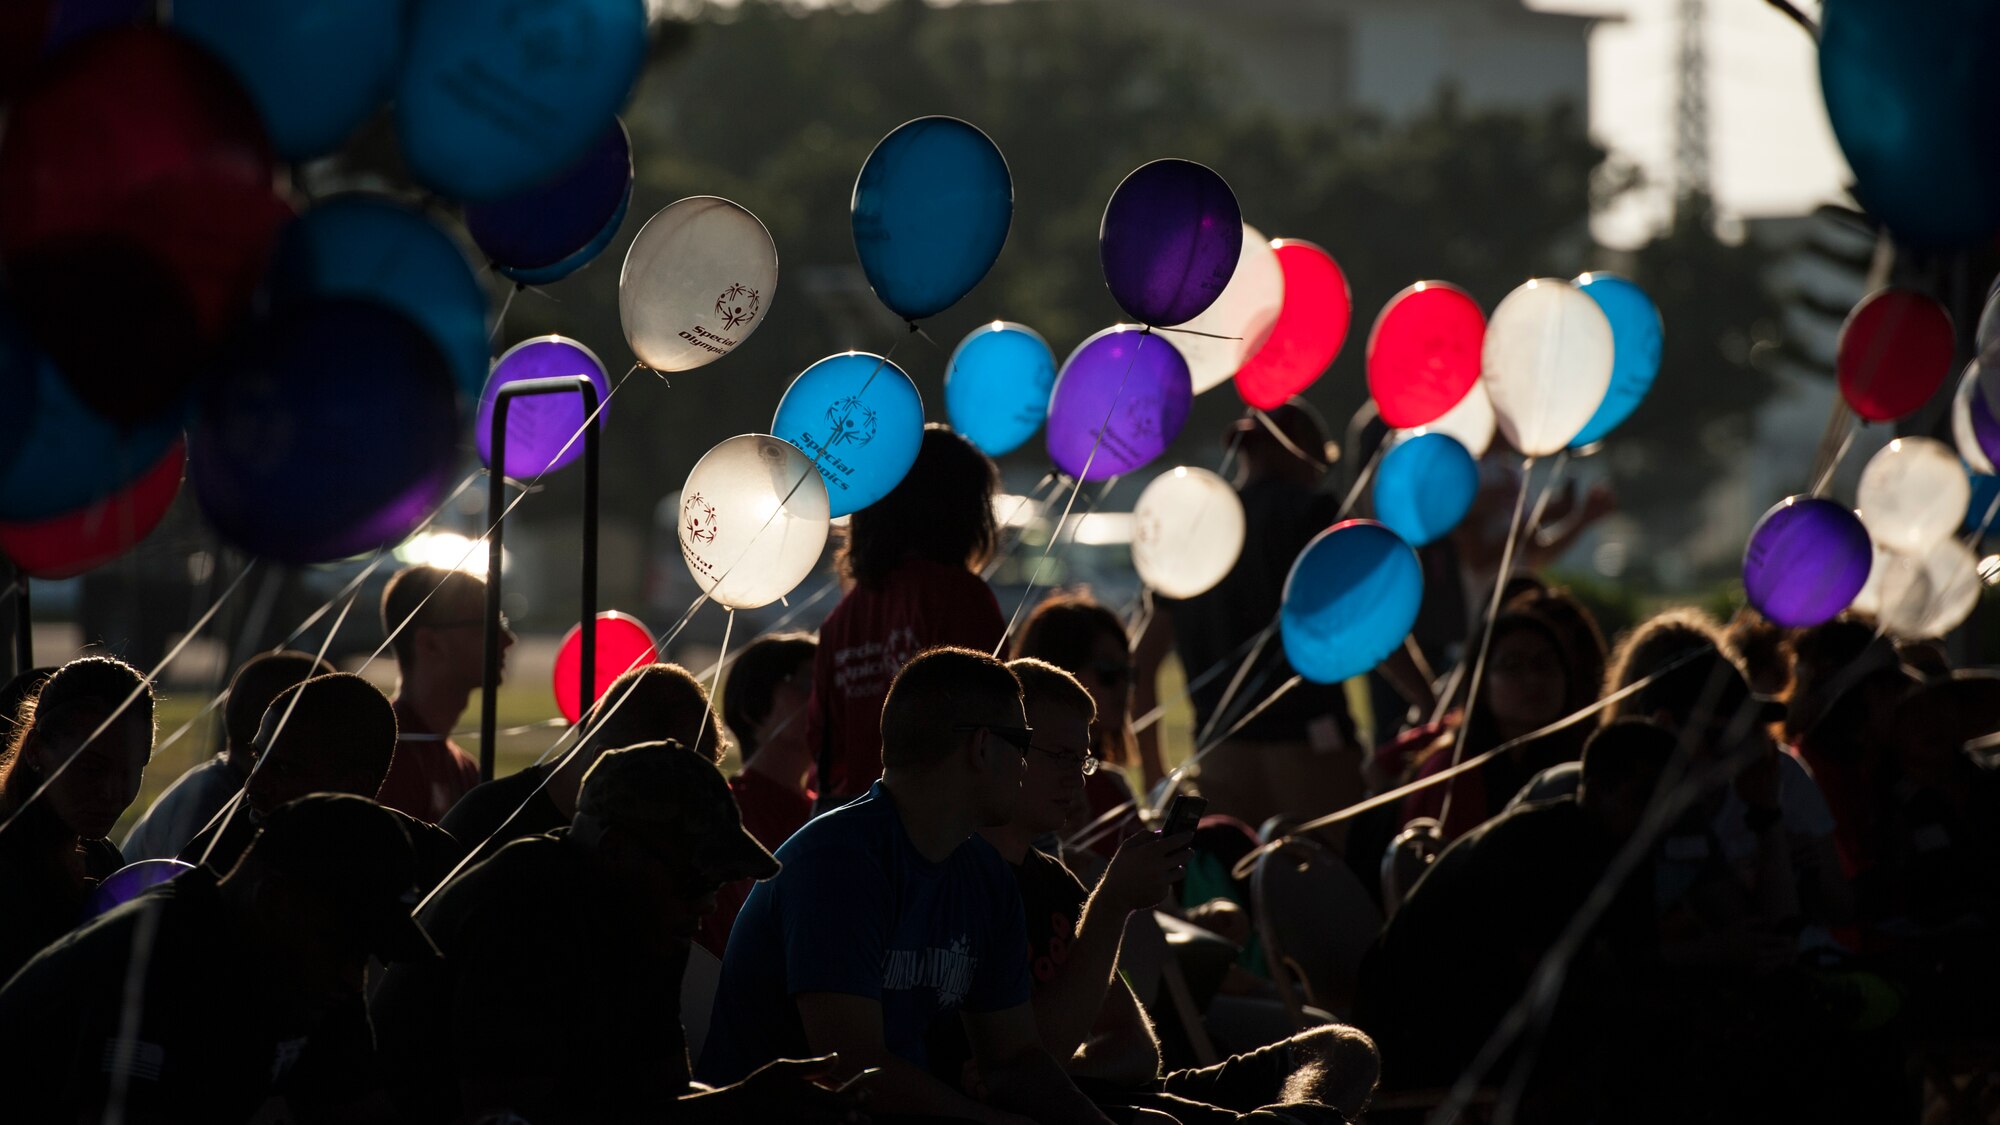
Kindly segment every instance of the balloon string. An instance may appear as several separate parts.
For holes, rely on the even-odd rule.
[[[1133,722],[1134,732],[1138,733],[1150,728],[1161,720],[1169,706],[1190,698],[1192,694],[1216,679],[1258,640],[1258,636],[1252,636],[1239,643],[1235,648],[1211,664],[1199,674],[1188,679],[1181,692],[1170,701],[1160,702]]]
[[[1247,428],[1240,425],[1235,427],[1216,470],[1216,474],[1226,479],[1230,472],[1247,434]],[[1255,408],[1246,407],[1242,420],[1247,421],[1253,417]]]
[[[1851,447],[1854,437],[1854,427],[1848,426],[1841,437],[1838,448],[1819,471],[1810,494],[1815,497],[1823,496],[1830,486],[1837,468]]]
[[[1017,528],[1006,543],[982,569],[982,578],[990,579],[1024,541],[1027,529],[1044,518],[1048,506],[1053,500],[1062,478],[1058,473],[1052,471],[1041,479],[1027,495],[1022,497],[1003,524],[1003,529],[1010,527]],[[1035,510],[1025,520],[1021,519],[1021,510],[1031,502],[1035,503]]]
[[[1212,333],[1180,327],[1159,327],[1152,330],[1165,333],[1175,333],[1216,340],[1233,341],[1240,341],[1245,338],[1241,336]]]
[[[489,333],[488,347],[490,352],[493,345],[497,340],[504,326],[508,312],[517,295],[526,287],[518,283],[509,288],[497,315],[493,327]]]
[[[713,669],[708,692],[709,705],[704,707],[701,721],[691,749],[698,748],[709,724],[719,694],[722,669],[727,660],[736,611],[730,607],[725,618],[725,628],[718,657]]]
[[[1330,467],[1325,461],[1312,455],[1298,445],[1276,425],[1275,421],[1262,408],[1252,408],[1251,415],[1279,442],[1282,447],[1308,465],[1318,474],[1324,474]]]
[[[1063,512],[1051,532],[1049,540],[1013,613],[992,655],[998,660],[1004,651],[1008,640],[1019,623],[1023,612],[1039,586],[1042,575],[1069,522],[1071,513],[1084,482],[1079,479],[1071,490]],[[1104,488],[1091,500],[1070,531],[1070,537],[1073,542],[1084,520],[1088,518],[1097,503],[1102,501],[1116,484],[1119,478],[1115,476],[1106,481]]]
[[[1556,487],[1569,463],[1570,454],[1568,449],[1563,449],[1557,456],[1532,509],[1524,529],[1531,542],[1538,543],[1543,519]]]
[[[812,596],[789,608],[787,613],[774,623],[761,629],[752,637],[752,641],[781,632],[795,619],[839,589],[839,581],[829,579]],[[746,646],[700,672],[696,678],[705,679],[718,674],[736,662],[747,648]]]
[[[1978,549],[1995,521],[1996,515],[2000,515],[2000,492],[1996,492],[1995,498],[1989,505],[1976,531],[1971,534],[1965,541],[1968,547]]]
[[[1347,518],[1366,488],[1385,453],[1389,441],[1385,440],[1378,443],[1358,474],[1342,503],[1336,517],[1336,522]]]
[[[1844,399],[1836,396],[1822,439],[1816,451],[1811,476],[1813,485],[1809,495],[1820,496],[1830,483],[1836,468],[1852,441],[1852,432],[1855,415]]]
[[[1514,555],[1522,528],[1524,510],[1535,458],[1530,456],[1524,459],[1521,483],[1503,552],[1499,571],[1495,578],[1476,659],[1473,665],[1464,716],[1452,741],[1452,766],[1458,766],[1478,712],[1477,702],[1496,620],[1511,573]],[[1456,785],[1445,789],[1438,820],[1440,825],[1448,824]]]
[[[1819,24],[1789,0],[1767,0],[1771,5],[1802,28],[1817,41],[1820,37]]]

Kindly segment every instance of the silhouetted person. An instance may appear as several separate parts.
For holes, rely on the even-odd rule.
[[[805,723],[816,643],[806,634],[784,634],[761,638],[745,648],[733,664],[723,693],[724,719],[736,743],[744,767],[729,782],[747,830],[766,847],[775,850],[811,817],[816,794],[811,786],[815,765]],[[735,918],[750,891],[751,883],[740,881],[722,889],[716,910],[704,919],[700,944],[721,956]]]
[[[394,632],[393,645],[400,675],[393,701],[399,731],[397,753],[378,796],[381,803],[423,821],[437,823],[460,797],[480,782],[479,764],[449,737],[466,708],[471,692],[481,687],[483,675],[486,583],[476,575],[420,565],[396,573],[383,591],[381,611],[385,631]],[[502,619],[500,641],[502,661],[515,638]]]

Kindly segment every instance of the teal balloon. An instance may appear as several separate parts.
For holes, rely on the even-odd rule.
[[[645,0],[416,0],[410,20],[408,46],[395,94],[397,132],[409,170],[421,183],[446,196],[471,203],[507,199],[547,182],[575,164],[611,124],[643,67],[646,48]]]
[[[220,57],[234,72],[254,101],[278,155],[297,162],[336,150],[387,99],[402,52],[406,0],[175,0],[171,10],[173,27]]]
[[[563,279],[597,258],[616,236],[627,214],[631,198],[632,187],[629,181],[614,212],[591,241],[576,251],[552,264],[537,268],[496,267],[503,276],[525,286],[545,285]]]
[[[274,309],[322,298],[357,298],[377,301],[403,313],[423,329],[445,357],[456,387],[465,397],[477,399],[488,375],[488,297],[461,242],[425,214],[386,197],[358,193],[333,197],[306,211],[282,233],[271,271],[269,288]]]
[[[957,346],[948,365],[944,388],[947,416],[953,428],[993,458],[1015,450],[1035,434],[1044,422],[1057,373],[1055,357],[1046,341],[1032,329],[1016,323],[996,321],[974,330]]]
[[[1286,659],[1304,679],[1321,684],[1337,683],[1368,671],[1400,647],[1416,621],[1423,590],[1422,569],[1414,549],[1383,524],[1370,520],[1347,520],[1317,535],[1296,558],[1284,586],[1280,614],[1280,633]]]
[[[813,463],[826,482],[831,519],[865,508],[888,494],[903,478],[914,463],[922,442],[924,419],[922,400],[913,382],[900,368],[878,355],[847,351],[818,361],[798,376],[780,400],[770,433],[798,447]]]
[[[1569,445],[1578,449],[1601,440],[1633,413],[1651,388],[1659,370],[1663,345],[1663,326],[1660,314],[1649,296],[1636,284],[1612,273],[1596,272],[1581,275],[1574,284],[1594,300],[1610,322],[1613,332],[1614,354],[1612,375],[1608,390],[1593,415]]]
[[[1413,547],[1428,544],[1453,530],[1469,512],[1479,489],[1478,465],[1460,441],[1443,433],[1424,433],[1405,438],[1390,449],[1376,470],[1372,498],[1376,518]]]
[[[1013,184],[1005,159],[991,140],[976,127],[955,118],[934,116],[916,119],[897,128],[876,145],[860,171],[852,196],[852,227],[858,258],[878,298],[895,314],[911,322],[934,315],[956,303],[982,279],[1002,251],[1013,213]]]

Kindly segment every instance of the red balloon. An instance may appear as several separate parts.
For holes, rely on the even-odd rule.
[[[635,619],[614,610],[596,616],[593,703],[626,671],[658,660],[658,651],[650,632]],[[553,670],[553,689],[559,709],[567,721],[575,725],[584,711],[579,699],[579,682],[582,653],[581,625],[569,630],[561,643]]]
[[[0,243],[16,300],[32,330],[88,404],[110,417],[129,421],[152,416],[178,401],[224,333],[246,310],[290,207],[274,192],[275,161],[252,101],[220,62],[167,30],[136,26],[97,33],[56,56],[14,103],[0,150]]]
[[[1348,331],[1352,305],[1347,279],[1329,252],[1304,240],[1278,239],[1272,243],[1283,275],[1284,295],[1279,315],[1263,345],[1243,365],[1234,376],[1239,395],[1250,407],[1272,410],[1319,379],[1337,355]]]
[[[37,578],[56,579],[76,576],[119,557],[146,537],[158,526],[181,489],[186,461],[184,440],[176,440],[152,468],[121,490],[71,512],[41,520],[0,523],[0,549],[23,573]]]
[[[1949,311],[1932,297],[1904,288],[1884,288],[1868,295],[1850,311],[1837,340],[1836,368],[1841,395],[1858,415],[1870,421],[1888,421],[1907,416],[1932,398],[1950,373],[1957,348]]]
[[[1485,318],[1477,303],[1463,290],[1446,282],[1422,281],[1404,290],[1385,304],[1371,331],[1367,348],[1367,382],[1383,421],[1392,428],[1411,428],[1431,423],[1455,407],[1469,393],[1480,374]]]

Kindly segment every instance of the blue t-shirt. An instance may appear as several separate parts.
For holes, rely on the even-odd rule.
[[[942,863],[931,863],[916,851],[888,792],[879,781],[861,799],[814,819],[792,836],[776,853],[784,866],[777,878],[755,885],[730,934],[698,1078],[714,1085],[736,1082],[771,1059],[808,1057],[810,1052],[793,997],[804,992],[832,992],[880,1001],[887,1050],[919,1067],[926,1066],[925,1035],[933,1021],[960,1011],[997,1012],[1029,1002],[1030,985],[1024,912],[1010,867],[987,841],[972,835]]]

